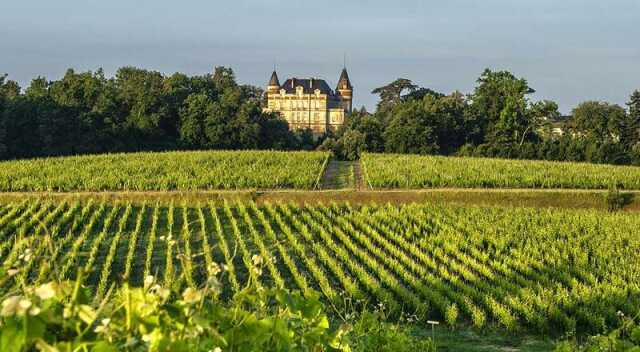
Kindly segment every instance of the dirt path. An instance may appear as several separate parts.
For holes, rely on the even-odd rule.
[[[434,202],[466,204],[466,205],[536,207],[541,208],[573,208],[607,210],[605,199],[606,190],[583,190],[497,189],[455,189],[385,190],[355,189],[352,176],[350,188],[342,188],[318,190],[235,190],[201,191],[131,192],[72,192],[68,193],[50,192],[20,192],[8,193],[0,192],[0,203],[20,201],[29,198],[37,199],[41,201],[48,200],[86,201],[90,199],[97,201],[115,202],[152,203],[159,202],[165,204],[187,202],[203,203],[241,200],[261,202],[292,202],[301,204],[321,202],[325,203],[347,201],[353,204],[387,203],[400,204],[419,202]],[[640,212],[640,191],[628,192],[634,196],[630,203],[622,209],[628,212]],[[327,187],[348,187],[339,182],[327,182]],[[336,166],[334,170],[351,170],[348,165]],[[335,171],[332,175],[341,174]],[[336,177],[329,177],[335,181]]]
[[[359,160],[354,162],[353,163],[353,171],[355,182],[355,186],[356,190],[360,191],[363,190],[367,190],[367,186],[365,183],[363,174],[360,161]]]
[[[346,161],[340,161],[332,159],[329,162],[322,177],[320,184],[320,188],[324,190],[329,190],[348,189],[353,188],[354,184],[353,176],[354,174],[354,162]]]

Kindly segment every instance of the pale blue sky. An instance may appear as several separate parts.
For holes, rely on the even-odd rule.
[[[200,74],[211,71],[214,65],[232,66],[240,82],[264,86],[276,61],[281,80],[289,76],[317,76],[335,84],[342,66],[343,52],[347,52],[347,64],[355,89],[355,104],[372,108],[377,100],[369,91],[398,77],[409,78],[421,85],[445,92],[456,90],[470,92],[483,68],[506,69],[526,78],[538,92],[534,98],[557,100],[565,113],[581,101],[593,99],[623,104],[634,89],[640,89],[640,0],[552,0],[520,1],[514,0],[382,1],[374,0],[334,1],[236,0],[232,1],[104,0],[5,0],[0,6],[0,71],[24,85],[37,75],[58,79],[69,66],[79,70],[103,68],[109,76],[119,67],[129,65],[170,73]]]

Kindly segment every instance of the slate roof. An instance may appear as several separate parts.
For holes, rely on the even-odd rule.
[[[322,94],[333,95],[333,92],[325,80],[312,78],[310,79],[306,79],[290,78],[285,81],[280,88],[285,90],[287,94],[293,94],[297,91],[295,87],[302,86],[305,94],[313,94],[317,88]]]
[[[350,81],[346,68],[343,68],[341,75],[338,81],[337,88],[335,89],[338,89],[346,84],[346,85],[348,89],[352,89],[353,88],[350,82]]]
[[[274,70],[269,81],[268,85],[271,86],[280,86],[279,80],[277,74],[275,70]]]

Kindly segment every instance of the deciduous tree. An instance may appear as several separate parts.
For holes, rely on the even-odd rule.
[[[626,111],[621,107],[617,105],[604,102],[590,101],[579,104],[573,111],[573,116],[570,125],[571,128],[577,136],[599,143],[616,143],[620,142],[627,119]]]
[[[377,113],[383,113],[394,106],[396,104],[401,101],[403,92],[407,91],[410,93],[416,90],[418,86],[412,83],[410,79],[400,78],[382,87],[376,88],[372,91],[372,94],[376,94],[380,96],[380,99],[377,105]]]
[[[640,151],[640,90],[636,90],[631,94],[630,100],[627,104],[628,108],[628,113],[622,134],[622,140],[628,150],[633,150],[635,149]]]
[[[4,112],[5,112],[6,99],[4,89],[5,80],[6,76],[0,75],[0,159],[4,158],[7,152],[6,139],[6,127],[5,116]]]
[[[499,144],[508,141],[518,141],[517,135],[523,136],[525,129],[531,129],[529,120],[525,111],[527,104],[526,96],[535,92],[523,78],[518,78],[508,71],[493,71],[486,69],[477,81],[478,85],[471,96],[471,108],[467,118],[470,124],[475,124],[478,129],[477,133],[470,136],[470,142],[478,144],[479,143]]]
[[[180,140],[183,145],[190,148],[195,148],[199,146],[206,145],[207,141],[205,133],[205,122],[209,116],[213,114],[213,101],[206,93],[195,93],[188,96],[183,107],[179,111],[180,121]]]

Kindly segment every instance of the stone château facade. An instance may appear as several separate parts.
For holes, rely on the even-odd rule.
[[[266,91],[267,102],[264,112],[277,112],[288,122],[291,129],[300,129],[311,128],[315,134],[321,134],[329,130],[334,130],[345,122],[345,114],[352,112],[353,89],[345,67],[342,72],[335,91],[330,88],[325,80],[313,78],[303,79],[293,78],[287,79],[281,86],[276,71],[273,72]]]

